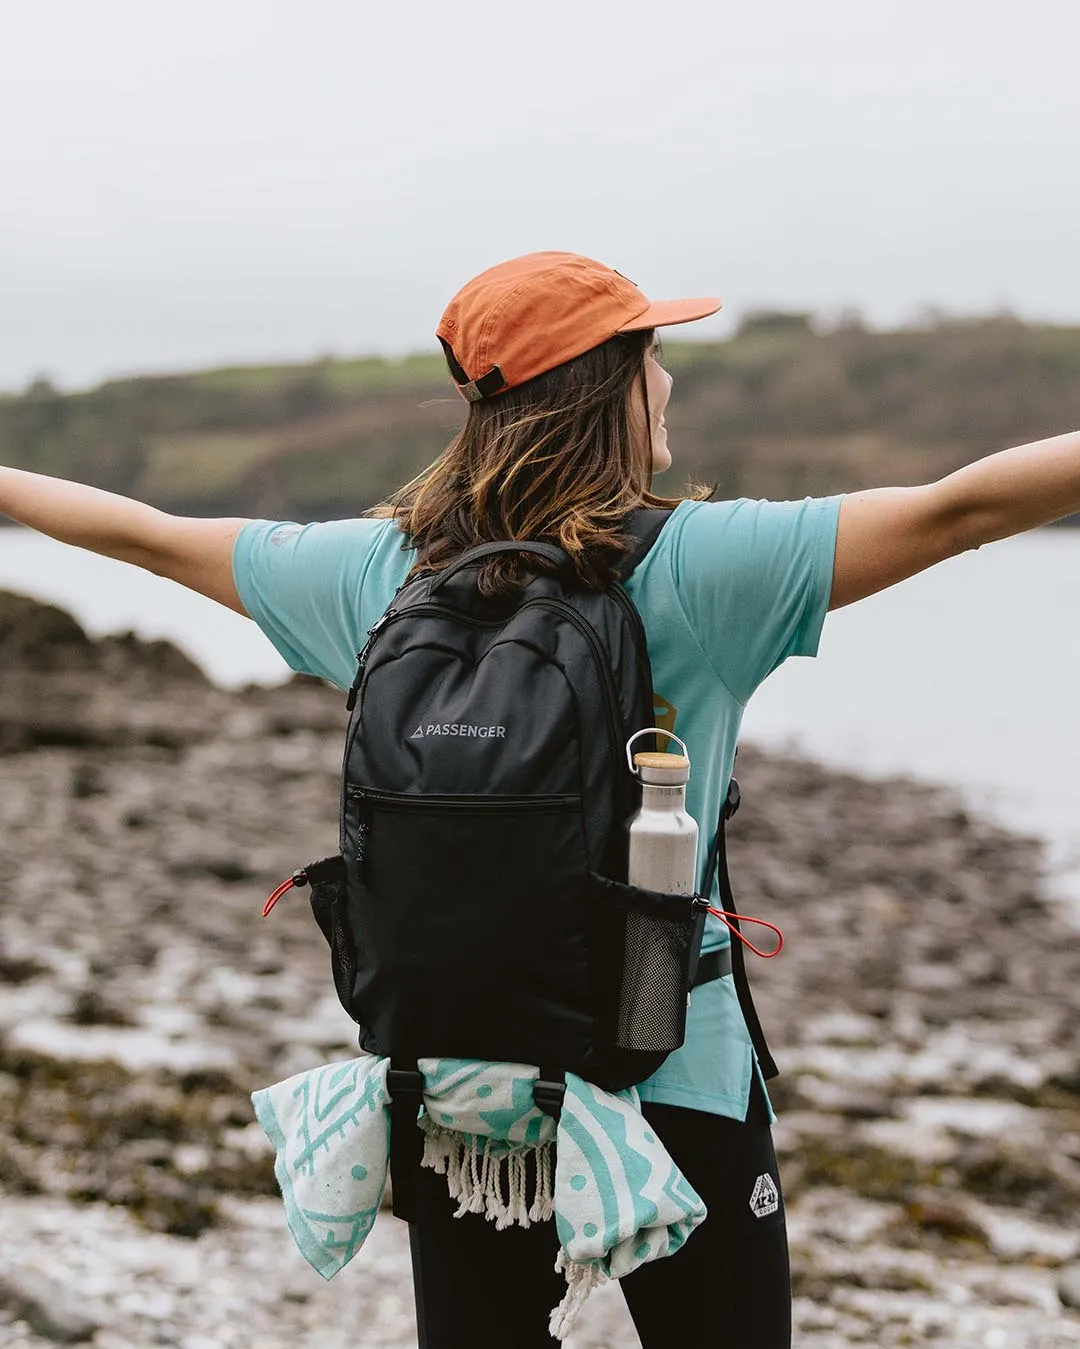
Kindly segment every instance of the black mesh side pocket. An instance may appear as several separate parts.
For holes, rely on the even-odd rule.
[[[691,896],[652,892],[594,875],[593,880],[606,904],[599,916],[601,925],[603,1007],[600,1022],[604,1041],[618,1054],[644,1055],[657,1065],[684,1041],[688,998],[704,927],[704,908]]]
[[[347,1012],[351,1010],[357,963],[355,943],[348,922],[346,907],[346,873],[344,859],[340,854],[305,866],[304,871],[311,888],[310,902],[313,915],[330,948],[333,978],[337,996]]]

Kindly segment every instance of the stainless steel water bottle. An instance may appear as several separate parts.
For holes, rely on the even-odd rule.
[[[628,876],[629,883],[649,890],[678,894],[693,894],[696,886],[698,831],[696,821],[686,812],[685,791],[690,772],[690,762],[685,743],[670,735],[683,753],[631,753],[633,743],[643,735],[655,732],[644,731],[627,743],[627,755],[631,770],[642,784],[642,805],[630,822]]]
[[[681,1045],[685,1026],[690,934],[693,926],[688,914],[676,920],[648,904],[628,907],[625,917],[623,965],[618,1009],[617,1042],[620,1048],[649,1052],[669,1052]],[[691,764],[685,743],[671,735],[683,753],[631,753],[634,742],[653,730],[636,734],[626,745],[628,765],[642,785],[642,804],[629,825],[628,880],[631,886],[660,894],[692,896],[696,890],[698,828],[686,809],[685,792]]]

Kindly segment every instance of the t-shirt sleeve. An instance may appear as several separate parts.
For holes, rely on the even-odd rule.
[[[234,581],[245,609],[293,670],[323,678],[345,689],[355,674],[359,637],[380,616],[365,599],[365,581],[375,552],[391,520],[354,519],[305,525],[264,521],[251,521],[239,532],[233,552]]]
[[[702,503],[684,509],[674,544],[672,563],[677,593],[702,650],[729,691],[744,704],[760,683],[789,656],[815,656],[830,598],[840,496],[789,502],[745,500],[714,504]]]

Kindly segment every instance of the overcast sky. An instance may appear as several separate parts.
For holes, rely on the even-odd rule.
[[[0,0],[0,389],[15,389],[40,372],[71,388],[123,372],[427,348],[444,301],[468,276],[499,259],[542,247],[586,251],[619,268],[655,297],[721,293],[726,314],[699,326],[700,336],[723,335],[749,307],[859,308],[876,324],[904,322],[928,305],[970,314],[1010,307],[1025,316],[1080,323],[1080,0],[652,0],[439,0]]]

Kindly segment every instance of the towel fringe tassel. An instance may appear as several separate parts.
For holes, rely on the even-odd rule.
[[[552,1143],[507,1148],[487,1147],[485,1138],[443,1128],[424,1116],[419,1122],[424,1134],[422,1166],[446,1177],[449,1196],[459,1202],[455,1217],[470,1213],[482,1214],[500,1230],[513,1225],[527,1228],[533,1223],[552,1219],[554,1211]],[[535,1159],[535,1177],[530,1195],[528,1164],[530,1156]]]
[[[564,1249],[560,1249],[554,1268],[563,1273],[567,1282],[567,1290],[561,1302],[552,1310],[549,1321],[549,1334],[561,1342],[569,1335],[577,1316],[591,1292],[609,1277],[598,1265],[580,1264],[568,1260]]]
[[[500,1230],[513,1226],[525,1227],[554,1217],[554,1170],[553,1145],[549,1142],[538,1145],[489,1147],[485,1137],[465,1134],[436,1125],[426,1114],[419,1122],[424,1135],[422,1165],[447,1178],[448,1194],[459,1203],[454,1217],[480,1212]],[[568,1336],[576,1318],[592,1290],[608,1278],[600,1267],[569,1261],[561,1248],[554,1268],[566,1277],[567,1289],[562,1301],[550,1312],[549,1333],[560,1342]],[[534,1162],[531,1195],[529,1183],[530,1157]]]

